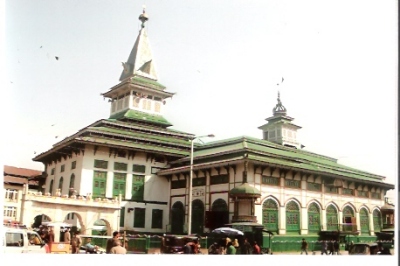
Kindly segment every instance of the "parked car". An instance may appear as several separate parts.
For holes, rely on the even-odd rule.
[[[351,246],[349,251],[349,255],[378,255],[379,248],[377,243],[356,243]]]
[[[50,253],[47,245],[36,232],[31,230],[20,228],[9,228],[5,227],[3,231],[2,238],[2,253]]]

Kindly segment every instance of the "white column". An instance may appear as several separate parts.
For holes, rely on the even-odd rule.
[[[107,198],[111,198],[113,193],[113,185],[114,173],[112,171],[108,171],[107,174],[106,191],[106,196]]]
[[[361,231],[360,219],[360,215],[359,212],[356,212],[355,214],[357,229],[357,231]]]
[[[340,221],[338,221],[340,225],[339,226],[339,230],[341,231],[343,230],[343,226],[341,225],[343,222],[343,213],[344,212],[340,211],[338,213],[338,220]]]
[[[320,220],[321,224],[321,229],[322,231],[326,231],[327,229],[327,224],[326,213],[326,209],[322,209],[321,212]]]
[[[307,207],[304,207],[300,209],[301,215],[301,225],[300,223],[301,228],[300,229],[301,233],[299,234],[304,235],[308,234],[308,216]]]
[[[279,225],[279,235],[286,234],[286,210],[284,206],[283,207],[279,207],[278,219]]]
[[[374,231],[375,231],[373,220],[373,213],[369,213],[369,232],[372,237],[374,235]]]

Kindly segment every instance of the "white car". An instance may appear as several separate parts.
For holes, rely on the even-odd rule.
[[[1,249],[2,253],[48,253],[47,245],[40,237],[36,232],[31,230],[25,229],[11,228],[3,227],[2,234],[2,245]]]

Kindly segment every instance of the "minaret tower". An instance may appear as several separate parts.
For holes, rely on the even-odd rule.
[[[283,105],[280,99],[280,94],[278,90],[278,96],[276,105],[273,109],[273,116],[266,119],[269,122],[259,127],[263,132],[263,139],[269,141],[286,146],[293,147],[299,149],[305,147],[297,142],[297,130],[302,128],[290,122],[295,119],[287,116],[287,109]]]
[[[109,98],[111,104],[110,119],[141,120],[141,122],[150,123],[166,126],[172,125],[162,118],[163,105],[166,103],[165,99],[173,96],[175,93],[165,92],[166,87],[159,83],[156,70],[145,27],[145,23],[149,19],[144,8],[142,13],[139,17],[141,24],[141,28],[135,42],[127,61],[122,63],[123,69],[120,78],[120,83],[113,87],[107,92],[102,94],[105,98]]]

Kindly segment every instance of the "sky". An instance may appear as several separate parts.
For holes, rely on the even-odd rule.
[[[115,0],[111,1],[87,0],[14,0],[4,2],[4,77],[3,111],[6,124],[3,137],[2,160],[5,165],[42,170],[45,166],[32,160],[35,155],[47,151],[55,143],[98,120],[108,118],[111,105],[101,95],[119,82],[123,62],[127,60],[140,28],[139,16],[144,4],[149,18],[146,27],[160,83],[166,86],[168,91],[176,94],[166,102],[164,117],[173,124],[171,128],[199,135],[216,134],[214,140],[243,136],[262,138],[262,132],[258,127],[266,123],[265,119],[271,116],[279,90],[282,103],[296,124],[302,127],[298,133],[298,140],[305,146],[305,150],[335,158],[342,164],[386,177],[386,182],[395,184],[397,177],[397,152],[398,54],[397,1],[363,0],[332,1],[310,0],[184,0]]]

